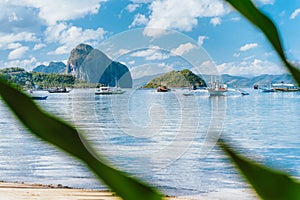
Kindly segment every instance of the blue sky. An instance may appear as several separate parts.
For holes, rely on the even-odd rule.
[[[152,0],[91,0],[87,1],[77,0],[0,0],[1,11],[0,16],[0,68],[11,67],[22,67],[29,70],[40,64],[47,64],[51,61],[61,61],[66,62],[72,49],[80,43],[86,43],[105,52],[108,56],[126,64],[132,70],[133,76],[137,78],[146,75],[189,67],[204,73],[213,66],[220,74],[243,75],[250,76],[264,74],[276,74],[285,73],[277,56],[266,41],[265,37],[223,1],[215,0]],[[298,65],[300,61],[300,1],[266,0],[255,0],[255,4],[275,21],[280,30],[288,59]],[[110,41],[115,44],[107,45]]]

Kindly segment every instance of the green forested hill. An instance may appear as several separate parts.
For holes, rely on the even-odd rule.
[[[36,72],[27,72],[25,69],[21,68],[6,68],[1,70],[0,71],[0,75],[19,86],[27,88],[30,88],[38,86],[40,88],[60,87],[71,87],[75,84],[76,80],[75,76],[60,74],[48,74]]]
[[[196,75],[194,73],[187,69],[185,69],[181,71],[175,71],[175,70],[164,74],[158,77],[153,79],[144,86],[144,88],[156,88],[162,85],[164,85],[168,87],[190,87],[193,85],[197,86],[198,87],[204,87],[207,85],[206,84],[203,79]]]

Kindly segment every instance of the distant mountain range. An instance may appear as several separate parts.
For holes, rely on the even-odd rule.
[[[287,83],[291,83],[296,84],[291,75],[287,74],[277,75],[268,75],[268,74],[252,77],[234,76],[226,74],[222,74],[224,75],[221,75],[221,82],[226,83],[229,87],[233,87],[246,88],[253,87],[255,84],[262,85],[268,84],[272,82],[273,83],[280,83],[282,82]],[[135,87],[139,87],[145,85],[153,79],[161,76],[164,74],[155,74],[157,75],[147,76],[136,79],[133,80]],[[200,77],[204,79],[207,84],[213,79],[213,76],[209,75],[199,75]]]
[[[271,83],[280,83],[282,82],[287,83],[291,83],[295,84],[295,82],[291,75],[287,74],[277,75],[266,75],[268,74],[252,77],[250,78],[238,76],[233,76],[225,74],[221,76],[223,82],[227,84],[228,86],[233,87],[241,87],[239,88],[254,87],[252,86],[256,84],[259,85],[263,85]]]
[[[48,66],[44,65],[40,65],[34,68],[33,71],[34,72],[50,73],[60,74],[61,73],[65,73],[66,69],[66,65],[62,62],[50,62]]]

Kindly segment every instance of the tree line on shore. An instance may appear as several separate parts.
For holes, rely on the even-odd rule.
[[[94,85],[90,84],[78,79],[74,76],[65,74],[58,74],[52,73],[50,74],[38,72],[29,72],[22,68],[14,67],[10,68],[5,68],[1,70],[0,71],[0,76],[1,76],[15,84],[20,88],[25,89],[34,89],[32,88],[41,89],[47,89],[53,87],[94,87]]]

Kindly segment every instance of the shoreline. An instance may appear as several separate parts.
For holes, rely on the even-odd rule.
[[[12,182],[0,181],[0,200],[16,200],[14,199],[23,200],[33,199],[38,200],[75,200],[115,200],[121,200],[121,198],[115,195],[115,193],[105,189],[102,190],[96,189],[74,188],[58,184],[57,186],[51,185],[39,184],[35,183],[33,184],[21,182]],[[226,200],[238,199],[253,200],[258,199],[257,197],[251,189],[222,189],[219,191],[217,191],[194,196],[185,196],[181,197],[171,196],[167,196],[162,199],[167,200],[198,200],[196,199],[207,200],[213,199]]]
[[[14,199],[23,200],[33,199],[40,200],[57,200],[61,199],[68,200],[94,200],[98,199],[105,200],[121,200],[121,198],[115,195],[115,193],[108,190],[87,189],[81,188],[74,188],[58,184],[57,186],[52,185],[36,184],[38,183],[32,184],[21,182],[12,182],[0,181],[0,200],[16,200]],[[168,200],[193,200],[189,198],[174,197],[172,195],[171,197],[168,196],[163,199]]]

